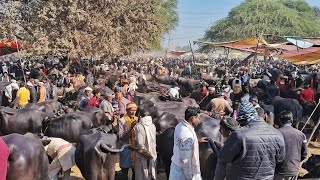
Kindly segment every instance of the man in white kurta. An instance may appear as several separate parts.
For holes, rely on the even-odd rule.
[[[201,180],[200,164],[199,159],[199,149],[198,140],[195,132],[193,126],[197,126],[200,122],[198,115],[200,112],[199,108],[190,107],[185,111],[185,116],[186,120],[181,121],[175,128],[174,137],[174,142],[173,155],[171,159],[172,161],[171,165],[170,170],[169,180]]]
[[[139,153],[136,153],[135,168],[134,167],[135,173],[135,179],[138,180],[156,180],[155,162],[157,158],[156,145],[156,128],[154,124],[152,122],[152,117],[148,115],[150,114],[146,111],[141,110],[139,116],[140,119],[138,124],[135,126],[135,130],[136,138],[135,136],[136,143],[136,147],[140,150],[146,150],[152,155],[152,159],[149,159],[143,155]]]

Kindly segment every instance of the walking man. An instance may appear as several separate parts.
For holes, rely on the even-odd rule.
[[[200,164],[199,159],[199,147],[198,140],[196,134],[194,130],[194,126],[197,126],[200,122],[199,116],[200,110],[194,107],[188,107],[185,112],[185,120],[181,121],[175,128],[174,137],[174,144],[172,160],[170,171],[169,180],[201,180]]]
[[[215,180],[223,180],[226,176],[226,179],[231,180],[265,179],[272,180],[274,177],[276,163],[282,162],[285,157],[285,145],[283,137],[279,131],[270,126],[262,120],[259,117],[256,110],[251,103],[248,102],[241,105],[239,111],[238,120],[243,127],[235,131],[229,136],[220,152],[215,173]]]
[[[135,172],[135,179],[138,180],[155,180],[156,178],[156,173],[155,168],[157,156],[156,147],[156,128],[154,124],[152,122],[152,117],[150,116],[148,111],[142,110],[139,113],[139,118],[140,118],[139,122],[135,127],[135,133],[136,147],[140,150],[145,150],[152,155],[152,159],[149,159],[141,154],[142,153],[136,153],[136,159],[134,168]]]
[[[307,140],[305,134],[291,126],[293,121],[293,116],[292,112],[288,111],[282,111],[280,114],[280,118],[281,128],[279,128],[279,130],[282,134],[284,138],[285,143],[285,147],[286,153],[284,161],[276,165],[275,178],[273,179],[278,180],[295,180],[298,178],[300,162],[304,160],[307,156]]]

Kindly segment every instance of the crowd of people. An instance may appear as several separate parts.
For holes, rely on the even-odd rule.
[[[200,123],[199,114],[202,112],[220,120],[220,132],[226,141],[218,143],[221,147],[218,157],[218,162],[215,172],[215,180],[231,179],[260,179],[293,180],[298,178],[300,163],[307,157],[307,143],[306,136],[300,131],[292,127],[294,120],[292,112],[288,111],[281,112],[278,126],[267,119],[265,109],[259,105],[259,98],[255,95],[250,95],[250,80],[259,76],[260,80],[258,86],[266,91],[266,102],[271,101],[277,96],[290,97],[293,89],[298,92],[295,97],[303,107],[308,108],[309,104],[315,102],[318,90],[318,69],[314,67],[310,70],[305,67],[299,67],[308,72],[308,76],[296,75],[289,73],[294,67],[290,64],[278,62],[274,63],[257,62],[248,67],[241,67],[234,69],[230,69],[230,64],[226,63],[219,65],[218,68],[223,71],[218,83],[209,85],[204,83],[199,90],[200,98],[196,100],[200,108],[190,107],[185,110],[185,120],[176,125],[174,135],[174,146],[169,179],[201,180],[198,143],[209,142],[207,138],[198,139],[194,129]],[[146,81],[146,74],[174,77],[184,77],[192,79],[201,79],[204,73],[217,75],[209,68],[197,68],[190,62],[185,61],[155,62],[148,64],[130,63],[108,63],[74,72],[58,71],[54,76],[48,71],[40,70],[40,80],[26,72],[25,80],[18,81],[11,77],[5,68],[2,74],[2,81],[10,83],[3,89],[2,106],[22,109],[29,103],[39,103],[65,95],[69,92],[76,91],[85,86],[83,95],[78,103],[77,110],[82,111],[92,107],[101,108],[106,115],[111,117],[118,116],[112,126],[117,126],[119,130],[118,135],[121,140],[121,144],[129,144],[137,148],[137,152],[126,148],[120,154],[119,163],[116,163],[117,178],[128,179],[130,169],[132,169],[133,179],[156,179],[156,162],[157,158],[156,143],[156,128],[148,111],[140,110],[134,100],[138,88],[137,81]],[[70,144],[61,140],[54,139],[52,147],[47,149],[48,154],[53,158],[61,159],[68,151],[68,164],[75,165],[71,157],[74,151]],[[113,92],[102,95],[96,85],[106,84],[100,72],[117,71],[123,72],[113,85]],[[172,86],[164,94],[176,99],[180,99],[179,86]],[[140,73],[136,75],[127,75],[132,69]],[[62,147],[55,144],[63,144],[65,154],[59,154]],[[52,179],[56,178],[59,171],[55,171],[51,174]],[[72,166],[68,165],[63,171],[69,173]],[[50,166],[57,166],[58,160],[52,162]],[[50,72],[58,70],[53,67]],[[58,156],[53,156],[59,151]],[[180,73],[177,69],[183,69]]]

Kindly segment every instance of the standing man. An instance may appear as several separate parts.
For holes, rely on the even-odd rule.
[[[266,92],[267,96],[269,99],[273,99],[275,96],[279,96],[280,95],[280,91],[278,87],[275,82],[276,81],[271,80],[270,83],[271,84],[267,86]]]
[[[121,118],[120,118],[118,123],[119,127],[119,136],[121,140],[121,144],[129,144],[133,146],[135,146],[135,132],[134,128],[135,126],[138,122],[138,118],[139,117],[135,116],[137,110],[137,106],[134,102],[129,102],[126,107],[126,114]],[[135,155],[136,154],[129,149],[130,148],[126,148],[121,152],[120,153],[120,166],[122,170],[122,176],[123,180],[127,180],[128,178],[128,173],[129,169],[133,167],[134,163]],[[134,169],[132,169],[133,175],[133,177],[135,177],[134,173]]]
[[[94,107],[100,108],[98,107],[100,107],[100,103],[101,93],[98,89],[96,89],[92,91],[93,96],[89,99],[89,101],[87,105],[87,108]]]
[[[82,96],[79,104],[79,109],[82,111],[87,108],[90,98],[91,100],[92,94],[92,90],[93,92],[92,88],[88,87],[87,86],[84,90],[85,94],[83,97]]]
[[[283,136],[284,137],[286,154],[283,162],[279,163],[276,165],[275,176],[274,180],[295,180],[298,178],[300,162],[302,162],[307,156],[307,140],[305,134],[291,126],[293,121],[293,116],[292,112],[288,111],[282,111],[280,114],[280,118],[281,128],[279,128],[279,130]]]
[[[120,115],[118,116],[123,117],[126,113],[126,105],[123,101],[123,93],[121,92],[117,92],[115,98],[117,102],[118,107],[117,110],[117,115]]]
[[[86,85],[90,87],[93,87],[94,82],[94,78],[91,72],[89,70],[88,73],[85,79],[86,81]]]
[[[220,152],[215,173],[215,180],[223,180],[226,176],[226,179],[231,180],[258,179],[265,179],[272,180],[274,177],[276,164],[283,161],[285,157],[285,145],[283,137],[281,133],[260,119],[255,108],[253,107],[251,103],[248,102],[241,105],[239,110],[238,119],[237,119],[243,127],[235,131],[229,136]]]
[[[36,103],[37,101],[37,93],[35,88],[33,84],[29,81],[27,83],[27,87],[30,92],[30,97],[29,102],[32,103]]]
[[[46,88],[44,87],[44,83],[42,82],[38,82],[38,92],[39,94],[38,103],[44,102],[46,99]]]
[[[229,114],[233,112],[233,110],[228,101],[224,99],[224,94],[220,93],[218,93],[216,98],[212,99],[209,104],[208,104],[206,108],[210,110],[212,114],[217,114],[221,116],[221,117],[227,114]]]
[[[152,156],[152,159],[148,159],[140,153],[136,153],[136,158],[134,168],[135,166],[135,179],[138,180],[155,180],[156,178],[156,169],[155,171],[157,155],[156,146],[156,128],[152,121],[152,117],[150,116],[148,111],[142,110],[141,110],[139,114],[139,119],[140,117],[139,123],[134,127],[135,133],[136,147],[137,147],[139,151],[144,150],[148,151]]]
[[[301,90],[300,95],[300,101],[302,105],[305,105],[306,103],[310,103],[314,101],[314,91],[310,88],[309,84],[305,84],[304,87],[305,88]]]
[[[197,126],[200,122],[199,116],[200,110],[194,107],[188,107],[185,112],[185,120],[181,122],[175,127],[174,138],[174,145],[173,152],[172,161],[170,169],[170,173],[169,180],[201,180],[200,164],[199,159],[199,147],[198,140],[196,134],[194,130],[194,126]]]
[[[23,108],[27,105],[30,98],[30,91],[25,87],[25,83],[23,82],[21,83],[21,87],[17,92],[16,98],[15,100],[15,104],[17,104],[19,109]]]
[[[103,110],[106,115],[113,116],[114,114],[114,109],[112,104],[112,100],[114,97],[114,95],[110,93],[111,94],[106,94],[105,98],[104,99],[100,104],[100,108]]]

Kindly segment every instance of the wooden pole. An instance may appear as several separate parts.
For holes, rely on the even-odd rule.
[[[192,54],[193,60],[193,65],[195,62],[195,58],[194,53],[192,48],[191,41],[189,39],[189,43]]]
[[[317,104],[313,111],[306,122],[301,130],[302,132],[310,120],[312,116],[316,110],[320,103],[320,99],[319,99]]]
[[[253,61],[254,63],[257,59],[257,57],[258,53],[257,53],[259,46],[259,44],[261,40],[263,33],[261,33],[259,37],[257,34],[257,43],[255,51],[255,55]],[[248,60],[248,64],[249,66],[249,62]]]
[[[308,140],[307,145],[307,147],[310,142],[315,132],[320,124],[320,118],[319,118],[317,123],[312,132]]]
[[[24,80],[25,84],[26,83],[26,79],[24,71],[24,66],[21,61],[21,58],[19,58],[19,59],[21,66]],[[20,52],[18,43],[17,38],[15,35],[15,40],[17,48],[17,52]]]

